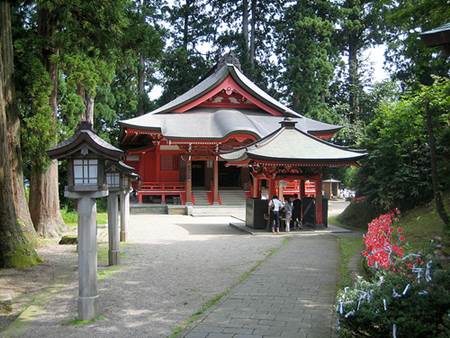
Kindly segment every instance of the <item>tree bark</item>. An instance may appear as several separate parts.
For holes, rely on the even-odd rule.
[[[350,110],[352,115],[350,120],[353,121],[359,116],[359,91],[358,58],[358,50],[353,41],[352,43],[352,39],[349,39],[348,54],[349,78],[348,76],[349,90],[349,102]]]
[[[144,108],[145,86],[145,62],[144,58],[142,54],[139,55],[138,77],[138,107],[137,112],[138,116],[143,115],[144,113]]]
[[[248,27],[249,21],[248,0],[243,0],[242,5],[242,28],[243,46],[243,50],[246,60],[249,60],[249,51],[248,47],[249,39],[249,32]]]
[[[11,30],[11,10],[9,1],[0,1],[0,8],[0,239],[0,268],[11,267],[24,267],[36,264],[39,259],[34,249],[35,233],[31,223],[25,223],[27,215],[31,222],[26,204],[23,186],[20,146],[18,135],[20,127],[14,105],[13,60],[13,52]]]
[[[186,0],[186,2],[184,10],[184,18],[183,37],[183,47],[186,52],[188,48],[189,34],[189,20],[190,14],[191,0]]]
[[[33,165],[31,169],[29,207],[32,220],[36,231],[40,236],[46,237],[58,237],[64,230],[65,225],[60,212],[58,177],[58,162],[55,160],[50,163],[48,168],[44,169]],[[52,36],[55,30],[56,22],[54,16],[46,10],[38,9],[38,29],[40,35],[47,43],[41,52],[41,59],[50,75],[52,85],[52,89],[49,101],[53,114],[53,119],[52,124],[56,129],[57,125],[58,102],[57,98],[58,86],[58,65],[51,61],[51,56],[59,53],[51,46]]]
[[[85,109],[81,116],[81,121],[87,121],[91,123],[92,127],[94,126],[94,105],[95,97],[90,96],[82,85],[78,84],[77,89],[77,93],[82,99],[84,103],[85,107]]]
[[[251,30],[250,45],[250,49],[249,58],[251,70],[252,72],[254,71],[255,63],[255,50],[256,30],[256,18],[257,4],[257,0],[252,0],[251,5]]]
[[[436,144],[433,128],[433,119],[432,112],[430,107],[429,102],[425,102],[426,123],[427,127],[428,138],[430,150],[431,173],[433,190],[437,212],[443,222],[447,227],[450,226],[449,218],[442,201],[442,196],[440,190],[439,179],[437,169],[436,147],[435,142]]]

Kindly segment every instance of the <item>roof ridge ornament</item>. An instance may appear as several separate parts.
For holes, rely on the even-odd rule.
[[[229,64],[231,64],[233,65],[241,71],[242,71],[240,62],[238,58],[233,51],[231,51],[227,53],[220,57],[216,67],[216,71],[217,70]]]
[[[91,122],[86,120],[81,120],[79,124],[76,131],[83,130],[89,130],[93,131],[93,127]]]
[[[291,117],[285,117],[280,123],[282,128],[291,129],[295,129],[295,124],[296,126],[297,121],[293,120]]]

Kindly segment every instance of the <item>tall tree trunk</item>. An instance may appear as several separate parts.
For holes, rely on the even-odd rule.
[[[186,0],[186,3],[184,9],[184,18],[183,37],[183,47],[186,52],[188,47],[189,33],[189,21],[190,13],[191,1],[193,0]]]
[[[29,207],[33,223],[37,233],[41,236],[46,237],[56,237],[62,233],[64,229],[64,223],[60,211],[59,195],[58,176],[58,163],[54,159],[46,169],[33,165],[31,169]],[[51,61],[51,56],[58,54],[50,45],[56,24],[51,13],[40,8],[38,12],[38,22],[40,35],[47,44],[41,51],[41,59],[50,75],[52,85],[52,89],[49,101],[53,114],[53,119],[52,124],[56,129],[57,123],[58,103],[57,99],[58,85],[58,68],[56,64]]]
[[[81,121],[86,121],[90,122],[93,127],[94,125],[94,102],[95,98],[90,96],[85,89],[81,84],[77,84],[77,93],[82,99],[84,103],[85,107],[85,109],[81,116]]]
[[[348,48],[348,57],[349,75],[348,79],[349,89],[349,103],[351,114],[352,114],[351,119],[353,121],[358,118],[359,114],[359,77],[358,70],[359,72],[358,55],[358,49],[355,42],[353,38],[350,38]]]
[[[425,102],[426,123],[427,127],[428,138],[430,150],[431,173],[433,190],[435,201],[437,211],[441,219],[446,226],[450,226],[449,218],[444,206],[442,199],[442,196],[440,191],[439,180],[437,169],[436,147],[435,142],[436,144],[433,128],[433,119],[432,112],[430,107],[429,102]]]
[[[22,173],[20,147],[19,139],[15,139],[19,131],[19,124],[16,120],[17,115],[14,109],[13,56],[11,29],[11,9],[8,1],[0,1],[0,239],[0,267],[23,267],[35,264],[40,261],[34,249],[35,234],[32,224],[25,223],[23,218],[19,218],[24,211],[23,206],[27,210],[22,181]],[[18,188],[21,195],[16,193]],[[17,144],[20,148],[14,148]],[[23,203],[19,198],[23,198]],[[16,158],[17,153],[20,157]]]
[[[242,5],[242,29],[243,47],[243,53],[246,61],[249,61],[249,51],[248,47],[249,39],[249,32],[248,28],[249,20],[248,0],[243,0]]]
[[[145,62],[144,58],[142,54],[139,55],[138,77],[138,106],[137,113],[139,116],[144,114],[145,83]]]
[[[255,62],[255,49],[256,29],[256,18],[257,4],[257,0],[252,0],[251,5],[251,27],[250,46],[249,59],[250,63],[251,71],[254,72]]]

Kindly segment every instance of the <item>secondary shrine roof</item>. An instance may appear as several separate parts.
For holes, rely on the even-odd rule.
[[[349,148],[338,146],[313,136],[295,127],[296,122],[291,119],[287,120],[286,119],[281,122],[282,126],[274,132],[259,140],[247,146],[228,153],[224,153],[220,155],[224,160],[231,162],[244,162],[250,160],[263,160],[277,162],[281,162],[298,163],[304,165],[314,165],[322,163],[326,164],[343,162],[347,164],[350,162],[355,162],[368,154],[364,151],[349,149]]]
[[[256,111],[219,108],[197,108],[182,114],[172,114],[168,113],[160,114],[147,114],[140,117],[122,122],[123,126],[144,128],[161,132],[167,139],[190,138],[215,139],[221,139],[233,133],[240,132],[244,132],[256,135],[259,138],[266,136],[278,128],[283,116],[273,116]],[[339,126],[332,125],[313,120],[305,117],[298,117],[293,119],[298,122],[298,127],[305,132],[326,132],[340,130]],[[132,120],[138,120],[138,124]]]

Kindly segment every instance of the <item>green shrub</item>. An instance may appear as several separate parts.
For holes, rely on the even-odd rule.
[[[379,216],[383,212],[381,210],[370,203],[366,200],[361,201],[352,201],[348,207],[339,215],[337,219],[340,223],[356,228],[363,229],[367,229],[367,224],[373,219]]]

